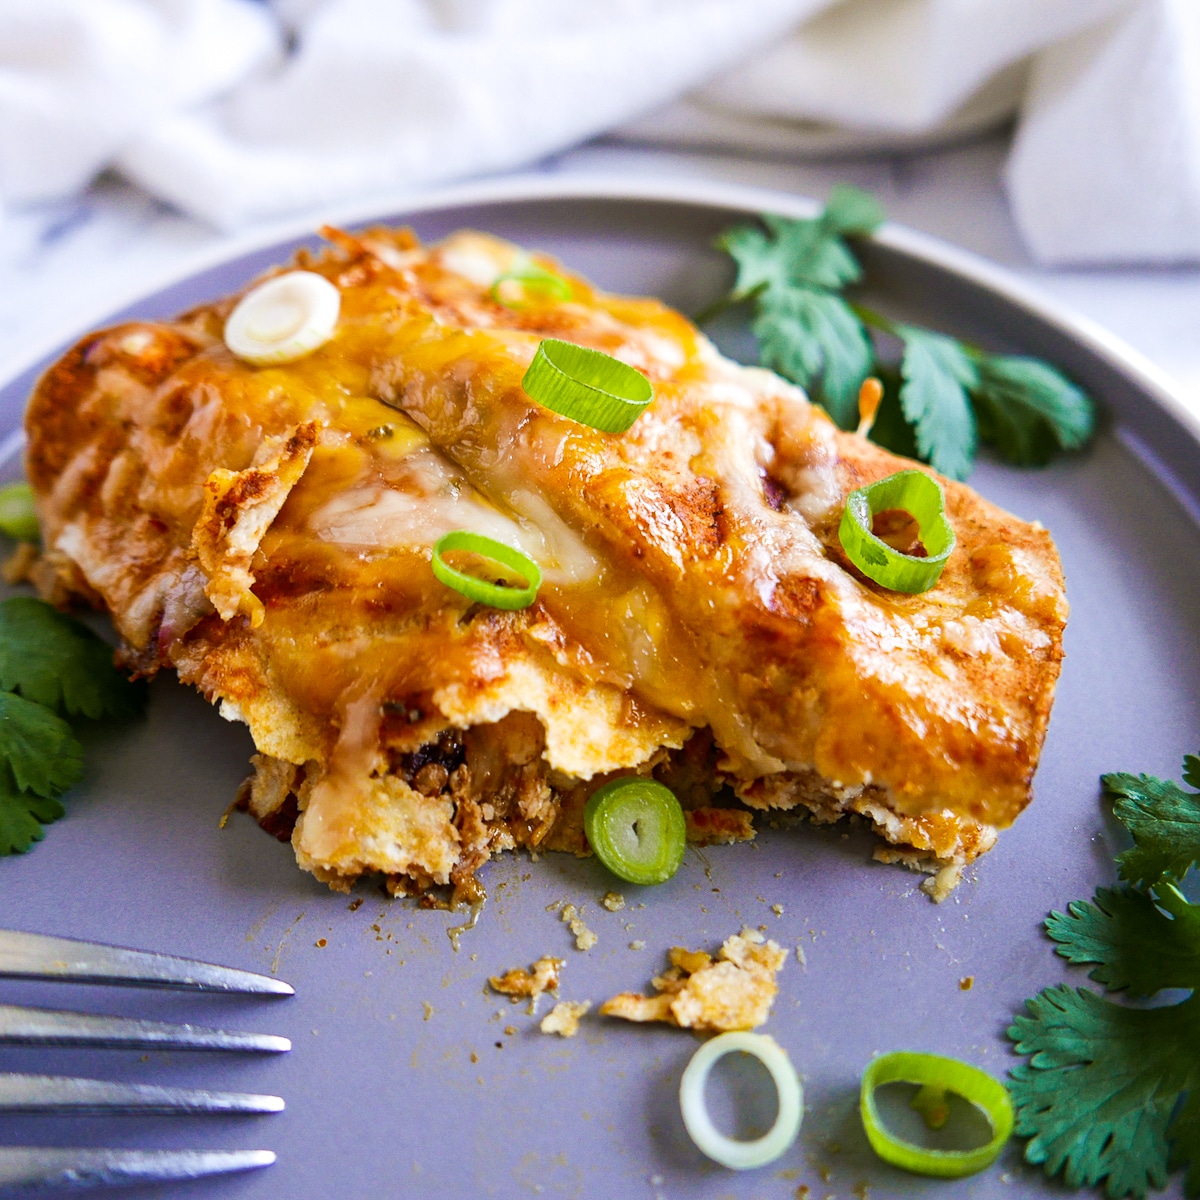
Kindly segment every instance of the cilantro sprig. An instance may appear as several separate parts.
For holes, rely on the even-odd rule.
[[[1057,451],[1081,449],[1093,434],[1096,413],[1089,397],[1058,370],[1036,358],[992,354],[941,333],[894,321],[843,296],[844,289],[861,281],[864,272],[847,239],[870,235],[884,220],[883,210],[870,195],[842,184],[832,190],[824,210],[817,218],[796,220],[763,213],[760,225],[741,225],[726,231],[716,243],[736,261],[737,276],[731,293],[696,319],[703,321],[732,304],[750,302],[762,363],[809,390],[842,429],[854,428],[858,421],[857,396],[863,380],[874,374],[885,384],[884,402],[870,436],[897,453],[915,454],[947,476],[962,480],[970,473],[979,441],[991,445],[1004,460],[1023,466],[1044,465]]]
[[[1137,1007],[1116,1003],[1089,989],[1062,986],[1046,989],[1026,1002],[1026,1014],[1016,1018],[1008,1032],[1018,1052],[1031,1058],[1012,1071],[1012,1093],[1017,1112],[1016,1133],[1029,1138],[1024,1157],[1072,1186],[1103,1185],[1110,1198],[1144,1197],[1149,1189],[1164,1187],[1172,1170],[1184,1169],[1184,1194],[1200,1197],[1200,904],[1191,904],[1177,886],[1200,858],[1200,795],[1153,776],[1110,773],[1101,779],[1105,792],[1116,799],[1114,813],[1132,834],[1134,846],[1117,857],[1119,875],[1134,886],[1097,889],[1092,902],[1072,902],[1065,913],[1052,912],[1045,924],[1059,954],[1076,964],[1095,964],[1089,976],[1108,991],[1153,998],[1166,989],[1188,989],[1189,995],[1179,1002]],[[1200,757],[1186,757],[1183,778],[1200,787]]]
[[[83,777],[83,749],[63,714],[93,718],[128,716],[140,709],[144,690],[123,677],[112,664],[112,648],[86,626],[30,597],[14,597],[0,604],[0,756],[0,856],[24,852],[44,836],[44,826],[61,818],[65,811],[59,798]]]

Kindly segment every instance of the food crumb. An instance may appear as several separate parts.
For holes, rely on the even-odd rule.
[[[788,957],[783,949],[751,928],[725,940],[714,960],[708,953],[675,947],[669,951],[670,968],[650,981],[658,994],[650,997],[635,993],[621,993],[600,1005],[599,1014],[638,1022],[657,1021],[707,1032],[752,1029],[764,1023],[779,988],[774,979]]]
[[[805,1184],[801,1184],[796,1188],[795,1195],[795,1200],[808,1200],[811,1194],[811,1190],[809,1186]]]
[[[510,1024],[505,1026],[503,1031],[506,1036],[515,1036],[518,1031],[516,1027]]]
[[[349,911],[354,912],[360,908],[364,902],[362,897],[356,897],[348,906]]]
[[[597,936],[586,926],[574,904],[567,904],[562,907],[560,916],[562,921],[567,924],[576,941],[576,948],[581,951],[588,951],[597,944]]]
[[[963,871],[963,866],[951,864],[941,868],[935,874],[921,882],[920,889],[936,903],[940,903],[948,897],[961,880]]]
[[[473,1051],[470,1054],[470,1060],[473,1064],[479,1062],[478,1054]]]
[[[578,1031],[580,1018],[590,1010],[591,1002],[559,1001],[540,1023],[540,1030],[546,1034],[556,1034],[565,1038],[574,1037]]]
[[[795,950],[797,960],[801,966],[806,966],[807,962],[805,952],[802,945],[797,944]]]
[[[604,895],[601,901],[602,905],[610,912],[616,912],[625,908],[625,899],[621,894],[610,891]]]
[[[771,906],[771,910],[777,917],[781,917],[784,913],[784,908],[782,904],[776,903]]]
[[[323,937],[318,939],[315,944],[317,948],[323,948],[327,946],[327,940]]]
[[[959,979],[959,989],[962,991],[970,991],[974,985],[974,975],[969,975]]]
[[[423,1001],[423,1020],[428,1021],[435,1011],[431,1003],[427,1001]]]
[[[489,978],[489,986],[493,991],[510,996],[510,1003],[517,1003],[525,997],[529,1000],[528,1014],[535,1015],[540,996],[548,991],[557,993],[559,983],[559,975],[566,962],[562,959],[547,955],[538,959],[529,970],[514,968],[499,976]]]
[[[629,947],[631,950],[638,951],[644,950],[646,945],[645,941],[640,939],[635,939],[629,943]]]

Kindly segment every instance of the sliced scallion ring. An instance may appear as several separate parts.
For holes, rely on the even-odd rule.
[[[955,533],[944,515],[944,494],[938,482],[926,473],[913,469],[899,472],[849,493],[839,528],[839,539],[848,557],[869,578],[889,590],[911,593],[926,592],[936,584],[955,545]],[[886,513],[908,514],[915,521],[923,554],[906,553],[889,544],[873,531],[876,517]]]
[[[719,1035],[701,1046],[684,1070],[680,1085],[680,1105],[685,1127],[696,1146],[711,1159],[731,1169],[740,1170],[763,1166],[779,1158],[794,1142],[800,1129],[803,1113],[803,1091],[797,1075],[784,1050],[770,1036],[745,1032],[730,1032]],[[728,1137],[717,1130],[709,1114],[705,1099],[705,1087],[710,1070],[720,1058],[732,1052],[748,1053],[758,1059],[771,1075],[778,1096],[778,1111],[773,1127],[759,1139],[743,1141]]]
[[[535,601],[542,579],[541,571],[533,560],[521,552],[495,539],[468,531],[460,530],[448,533],[439,539],[433,548],[431,564],[434,575],[441,582],[471,599],[495,608],[514,610],[526,608]],[[526,582],[523,588],[488,581],[451,567],[442,556],[453,551],[473,553],[515,571]]]
[[[1011,1134],[1014,1122],[1013,1106],[1007,1089],[1002,1083],[980,1069],[955,1059],[917,1052],[893,1052],[874,1059],[863,1073],[860,1096],[860,1108],[863,1125],[872,1148],[884,1161],[913,1173],[948,1178],[957,1178],[976,1173],[995,1161]],[[986,1144],[967,1151],[930,1149],[906,1141],[891,1133],[884,1124],[876,1105],[875,1094],[877,1087],[896,1082],[910,1083],[957,1094],[981,1110],[991,1125],[992,1137]]]
[[[489,292],[491,299],[505,307],[516,311],[529,307],[531,301],[567,301],[572,298],[573,292],[568,282],[560,276],[534,263],[527,263],[504,273],[495,280]],[[505,296],[505,285],[513,285]]]
[[[665,882],[675,874],[682,860],[686,846],[686,825],[680,802],[669,789],[652,779],[631,777],[609,782],[598,789],[588,800],[584,814],[585,832],[595,854],[614,875],[634,884],[651,885]]]
[[[301,358],[329,340],[336,327],[340,311],[340,292],[328,279],[314,272],[292,271],[268,280],[245,295],[230,314],[224,329],[224,340],[230,351],[243,360],[259,365],[289,362]]]
[[[555,339],[542,341],[522,381],[523,388],[530,397],[546,408],[604,432],[625,432],[653,399],[653,386],[641,372],[604,353]]]
[[[28,482],[17,482],[0,490],[0,533],[19,541],[34,542],[38,541],[40,531],[34,503],[32,488]]]

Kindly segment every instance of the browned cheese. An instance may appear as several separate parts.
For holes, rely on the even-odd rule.
[[[800,808],[823,822],[859,812],[894,846],[886,853],[938,869],[974,859],[1025,807],[1051,707],[1067,607],[1051,535],[1004,512],[961,484],[942,480],[957,545],[938,585],[920,596],[889,593],[848,563],[835,534],[848,491],[913,464],[837,428],[800,391],[769,372],[728,362],[688,320],[656,300],[608,296],[571,274],[569,302],[534,296],[515,310],[492,299],[491,283],[524,257],[513,245],[466,232],[426,250],[405,230],[373,230],[356,238],[331,231],[333,249],[298,265],[326,276],[341,292],[341,320],[330,342],[290,365],[256,367],[233,357],[221,337],[236,295],[165,323],[137,322],[89,335],[42,378],[28,410],[28,468],[43,525],[45,553],[29,574],[52,600],[78,597],[109,610],[136,671],[172,668],[250,730],[260,754],[244,801],[260,822],[292,840],[300,864],[337,888],[378,871],[402,894],[449,882],[470,898],[475,870],[494,851],[522,845],[585,850],[580,813],[590,789],[615,774],[650,771],[677,791],[687,810]],[[656,398],[626,434],[605,434],[539,406],[520,381],[543,336],[559,337],[617,356],[651,378]],[[482,606],[435,580],[430,547],[444,532],[465,528],[505,541],[539,562],[545,578],[535,604],[515,613]],[[723,823],[709,811],[692,822],[710,834]]]

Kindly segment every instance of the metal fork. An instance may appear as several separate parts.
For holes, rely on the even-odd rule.
[[[276,996],[294,995],[291,986],[270,977],[168,955],[0,929],[0,977]],[[162,1182],[260,1168],[276,1161],[271,1151],[205,1151],[0,1147],[0,1194],[28,1193],[48,1188],[82,1188],[108,1184]],[[156,1021],[11,1005],[0,1005],[0,1045],[175,1050],[214,1050],[280,1053],[291,1049],[288,1038]],[[138,1114],[267,1113],[283,1111],[284,1101],[276,1096],[118,1083],[87,1079],[0,1072],[0,1113],[75,1114]]]

